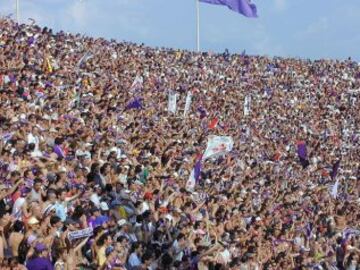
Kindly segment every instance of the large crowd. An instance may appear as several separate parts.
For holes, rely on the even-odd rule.
[[[360,270],[360,67],[355,61],[322,60],[318,61],[224,53],[200,53],[164,48],[151,48],[141,45],[53,31],[33,24],[20,25],[3,17],[0,25],[0,269],[58,270],[93,269],[109,270],[206,269],[261,270],[313,269],[320,270]],[[205,149],[209,135],[232,136],[234,143],[232,152],[203,162],[200,176],[194,188],[189,190],[186,184],[196,161]],[[178,94],[176,113],[168,111],[169,90]],[[307,161],[300,159],[297,150],[300,141],[307,146]],[[185,99],[192,92],[192,101],[188,113],[184,115]],[[250,100],[244,113],[244,101]]]

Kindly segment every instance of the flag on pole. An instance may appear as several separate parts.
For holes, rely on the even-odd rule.
[[[191,91],[188,91],[185,104],[184,112],[184,116],[185,118],[187,114],[190,109],[192,99],[192,95]]]
[[[195,165],[186,184],[186,189],[190,191],[193,191],[195,187],[196,183],[200,182],[199,181],[200,176],[201,172],[201,157],[200,157],[195,164]]]
[[[220,136],[210,135],[208,139],[208,142],[207,147],[202,158],[204,160],[211,157],[214,157],[226,154],[226,153],[231,151],[234,143],[232,137],[226,136]]]
[[[330,174],[331,178],[334,180],[336,177],[340,164],[340,160],[339,160],[333,165],[332,170]]]
[[[254,18],[258,17],[257,14],[257,8],[255,4],[251,3],[250,4],[250,0],[198,0],[201,2],[207,3],[209,4],[222,5],[226,6],[231,10],[250,18]]]
[[[175,114],[176,112],[177,95],[177,93],[173,91],[169,91],[168,106],[168,111]]]

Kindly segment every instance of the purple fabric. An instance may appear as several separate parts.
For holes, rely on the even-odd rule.
[[[205,118],[207,114],[205,109],[204,109],[201,107],[200,106],[197,110],[200,114],[200,119],[201,119]]]
[[[140,98],[137,98],[135,99],[129,103],[128,104],[126,107],[126,110],[135,109],[142,109],[142,106]]]
[[[194,174],[195,182],[198,183],[199,181],[200,176],[201,172],[201,157],[196,163],[194,167]]]
[[[201,2],[218,5],[222,5],[226,6],[230,9],[243,15],[247,17],[254,18],[258,17],[257,16],[257,9],[255,4],[251,4],[249,0],[200,0],[200,2]]]
[[[303,143],[299,143],[298,146],[298,150],[297,150],[299,158],[306,160],[307,160],[307,151],[306,144],[302,142]]]
[[[65,156],[63,151],[59,145],[55,145],[53,149],[54,153],[56,153],[58,157],[62,158],[66,157]]]
[[[27,269],[30,270],[53,270],[54,268],[50,261],[48,259],[40,257],[36,257],[36,258],[28,260],[28,261],[26,264]]]
[[[339,160],[333,165],[332,170],[330,175],[332,179],[335,179],[336,176],[340,165],[340,160]]]

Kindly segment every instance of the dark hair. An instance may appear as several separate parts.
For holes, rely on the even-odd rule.
[[[50,221],[51,226],[53,226],[62,220],[61,219],[61,218],[57,216],[51,216]]]
[[[40,183],[42,184],[42,180],[39,178],[35,178],[34,181],[34,185]]]
[[[58,138],[55,138],[54,143],[57,145],[61,145],[64,141],[64,139],[60,137],[56,137]]]
[[[179,241],[180,240],[186,237],[185,236],[183,233],[180,233],[177,237],[176,239]]]
[[[169,253],[165,253],[165,255],[164,253],[161,259],[162,264],[165,269],[171,266],[171,265],[173,261],[173,259]]]
[[[153,252],[151,250],[147,249],[142,256],[142,262],[148,261],[148,260],[152,259],[153,255]]]
[[[21,232],[24,228],[24,223],[22,221],[18,220],[16,220],[13,226],[14,233],[15,232]]]

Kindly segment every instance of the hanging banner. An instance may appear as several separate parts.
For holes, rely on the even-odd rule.
[[[220,136],[211,135],[208,139],[207,147],[203,156],[203,160],[208,159],[206,158],[214,157],[226,154],[226,153],[231,151],[233,149],[233,145],[234,143],[232,137],[226,136]]]
[[[178,94],[173,91],[169,91],[168,106],[168,111],[175,114],[176,112],[177,95]]]
[[[250,96],[246,96],[244,102],[244,116],[248,116],[250,114],[251,110],[251,96],[249,95]]]
[[[184,116],[185,118],[187,114],[190,109],[192,98],[192,93],[189,91],[187,94],[185,105],[184,112]]]

